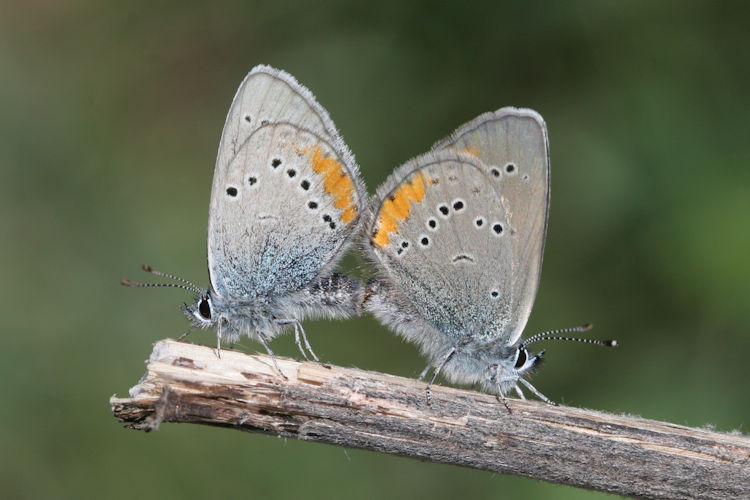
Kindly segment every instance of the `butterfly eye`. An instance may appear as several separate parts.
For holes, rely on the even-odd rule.
[[[202,298],[200,302],[198,307],[199,313],[201,317],[207,320],[211,319],[211,310],[209,302],[206,298]]]
[[[517,358],[514,367],[516,369],[520,369],[526,362],[528,358],[527,352],[526,349],[518,349],[517,354]]]

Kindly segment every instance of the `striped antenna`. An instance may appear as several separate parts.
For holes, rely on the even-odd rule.
[[[616,340],[609,340],[587,339],[575,337],[561,336],[561,334],[574,333],[581,333],[589,331],[593,328],[593,324],[589,323],[578,327],[560,329],[539,333],[522,342],[520,349],[524,348],[533,343],[539,341],[548,340],[571,341],[599,345],[609,347],[615,347],[619,345]]]
[[[143,283],[124,279],[120,281],[122,285],[130,287],[165,287],[178,288],[193,292],[199,295],[203,295],[204,291],[200,289],[197,285],[185,279],[153,269],[150,265],[143,265],[142,270],[151,274],[165,278],[171,279],[180,282],[178,283]]]

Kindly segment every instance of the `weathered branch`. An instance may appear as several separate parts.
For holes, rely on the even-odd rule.
[[[727,434],[638,418],[566,407],[556,407],[533,401],[508,400],[513,411],[512,415],[491,395],[435,385],[431,405],[426,404],[424,384],[414,380],[358,370],[278,358],[279,366],[289,380],[282,380],[268,356],[222,350],[220,359],[210,347],[165,340],[156,343],[144,378],[130,390],[130,398],[110,398],[113,414],[136,429],[153,430],[162,422],[200,423],[267,433],[529,477],[613,493],[652,498],[750,498],[750,438],[737,434]]]

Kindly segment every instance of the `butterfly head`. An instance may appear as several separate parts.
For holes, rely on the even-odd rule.
[[[524,385],[541,399],[547,402],[551,402],[534,388],[526,379],[542,362],[545,349],[535,354],[528,350],[527,346],[535,342],[545,340],[571,341],[611,347],[616,347],[619,343],[615,340],[600,340],[563,336],[559,335],[574,332],[587,332],[593,327],[590,323],[579,327],[556,330],[535,335],[525,340],[514,347],[506,348],[498,357],[496,362],[491,362],[483,385],[488,392],[503,395],[512,389],[516,389],[520,394],[519,382]]]
[[[482,383],[486,391],[494,394],[503,395],[515,387],[520,380],[532,374],[535,369],[542,363],[543,357],[545,351],[543,350],[536,354],[532,353],[522,344],[516,347],[504,350],[502,354],[495,358],[490,360],[486,371],[485,378]]]

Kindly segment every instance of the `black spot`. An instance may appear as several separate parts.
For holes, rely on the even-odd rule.
[[[309,181],[305,179],[306,180],[301,181],[300,185],[305,191],[309,190],[310,186],[310,182]]]
[[[491,295],[494,299],[495,298],[499,297],[499,292],[497,290],[493,290],[491,291]]]
[[[428,236],[427,238],[426,236],[421,238],[420,242],[422,246],[428,246],[430,242]]]
[[[501,173],[500,170],[494,167],[491,170],[492,175],[495,177],[500,177]]]
[[[257,182],[257,178],[252,176],[248,178],[248,181],[251,186],[255,184]]]
[[[401,243],[401,247],[405,249],[406,248],[408,248],[409,244],[409,242],[408,241],[404,241]]]
[[[331,216],[327,214],[324,214],[322,217],[323,221],[327,222],[331,222],[332,220]]]
[[[330,222],[329,225],[330,229],[332,229],[332,230],[336,228],[336,224],[334,222]]]
[[[389,200],[392,202],[396,201],[395,200],[395,195],[391,194],[390,196],[389,194]]]
[[[440,212],[444,215],[448,215],[449,211],[449,209],[447,205],[440,205],[438,208]]]
[[[296,170],[292,169],[288,169],[287,171],[287,175],[291,178],[295,177],[296,175]]]
[[[449,181],[454,182],[458,180],[458,177],[454,175],[450,175],[452,176],[449,176]]]
[[[463,201],[459,200],[458,200],[454,202],[453,205],[454,210],[459,211],[463,209],[464,208],[464,204]]]
[[[230,196],[232,197],[236,197],[238,192],[236,188],[234,187],[230,187],[226,189],[226,193]]]
[[[403,252],[404,251],[403,248],[397,248],[396,253],[398,254],[396,255],[401,255]]]
[[[261,125],[264,126],[270,123],[269,120],[265,119],[261,121]]]
[[[509,163],[505,165],[505,170],[507,173],[511,173],[514,172],[516,167],[515,166],[513,163]]]
[[[478,218],[475,220],[475,224],[477,227],[481,227],[483,225],[484,221],[482,218]]]
[[[429,219],[428,222],[428,226],[433,229],[435,229],[437,226],[437,221],[434,219]]]
[[[314,201],[310,201],[309,203],[308,201],[308,207],[311,209],[315,209],[318,207],[318,203]]]
[[[525,174],[522,176],[523,180],[529,180],[529,175],[527,174]]]
[[[199,304],[198,311],[199,309],[199,314],[205,319],[210,319],[211,317],[211,311],[210,306],[207,299],[206,298],[202,298]]]
[[[503,229],[502,225],[498,223],[495,223],[492,228],[493,231],[498,235],[502,233]]]
[[[245,121],[249,123],[251,122],[251,116],[249,115],[245,115],[244,118]]]
[[[274,158],[271,163],[272,168],[276,168],[281,165],[282,161],[278,158]]]

